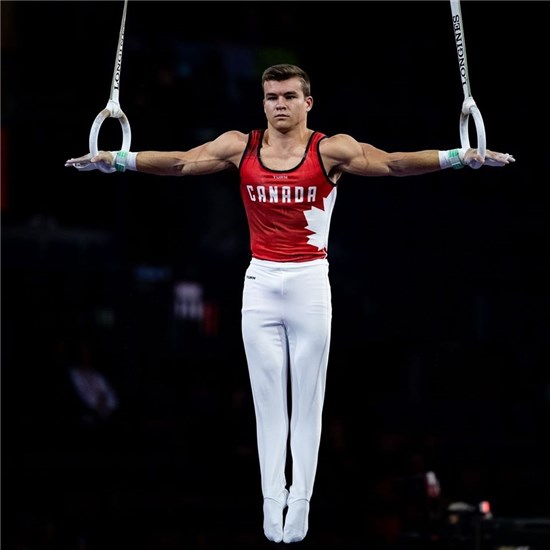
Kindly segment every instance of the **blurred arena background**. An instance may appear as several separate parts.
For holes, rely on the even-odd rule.
[[[263,536],[253,410],[240,332],[241,280],[249,258],[248,233],[234,173],[185,180],[126,174],[81,173],[64,167],[64,160],[87,153],[90,125],[109,98],[123,1],[2,1],[2,168],[2,547],[6,550],[104,550],[257,549],[272,545]],[[333,220],[329,253],[333,291],[333,336],[318,474],[305,549],[550,549],[550,294],[549,139],[547,5],[545,1],[465,2],[462,7],[472,93],[484,118],[488,148],[513,154],[518,162],[503,169],[449,171],[403,180],[342,178]],[[264,67],[281,61],[299,64],[310,74],[315,101],[309,126],[330,134],[343,132],[387,150],[448,149],[459,146],[459,114],[463,99],[448,2],[235,2],[129,1],[121,73],[120,103],[132,126],[132,149],[185,150],[228,129],[248,130],[264,125],[260,79]],[[74,383],[81,367],[91,369],[111,388],[111,400],[94,410]],[[100,133],[101,149],[119,149],[119,122],[109,118]],[[441,490],[433,494],[433,472]]]

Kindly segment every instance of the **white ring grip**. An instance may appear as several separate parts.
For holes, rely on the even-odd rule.
[[[461,148],[470,148],[469,131],[469,118],[471,114],[473,116],[477,137],[477,149],[479,154],[485,159],[486,151],[486,136],[484,124],[481,113],[479,109],[471,97],[465,99],[461,113],[460,120],[460,130]],[[475,161],[470,164],[470,167],[476,169],[480,168],[483,165]]]
[[[98,145],[98,138],[100,129],[105,119],[111,117],[112,115],[111,111],[107,108],[105,108],[97,115],[92,125],[89,136],[89,149],[93,158],[99,152]],[[119,150],[129,151],[131,144],[131,130],[129,122],[126,116],[122,110],[119,110],[117,114],[122,128],[123,139],[121,149]],[[106,172],[106,170],[100,168],[101,171]]]

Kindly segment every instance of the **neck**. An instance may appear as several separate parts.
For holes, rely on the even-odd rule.
[[[313,132],[309,129],[304,125],[290,129],[279,130],[268,124],[267,130],[264,134],[264,143],[268,145],[278,145],[302,143],[306,143]]]

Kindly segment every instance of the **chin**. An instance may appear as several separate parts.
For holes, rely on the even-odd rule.
[[[275,120],[271,122],[272,126],[279,130],[289,129],[293,126],[290,120],[286,119],[284,120]]]

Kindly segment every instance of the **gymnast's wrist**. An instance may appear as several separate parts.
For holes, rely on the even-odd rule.
[[[466,152],[466,147],[461,149],[455,149],[443,151],[438,151],[439,157],[439,163],[442,170],[447,168],[460,169],[465,166],[464,160]]]
[[[137,152],[122,151],[110,152],[113,158],[113,165],[118,172],[124,172],[127,170],[137,171]]]

